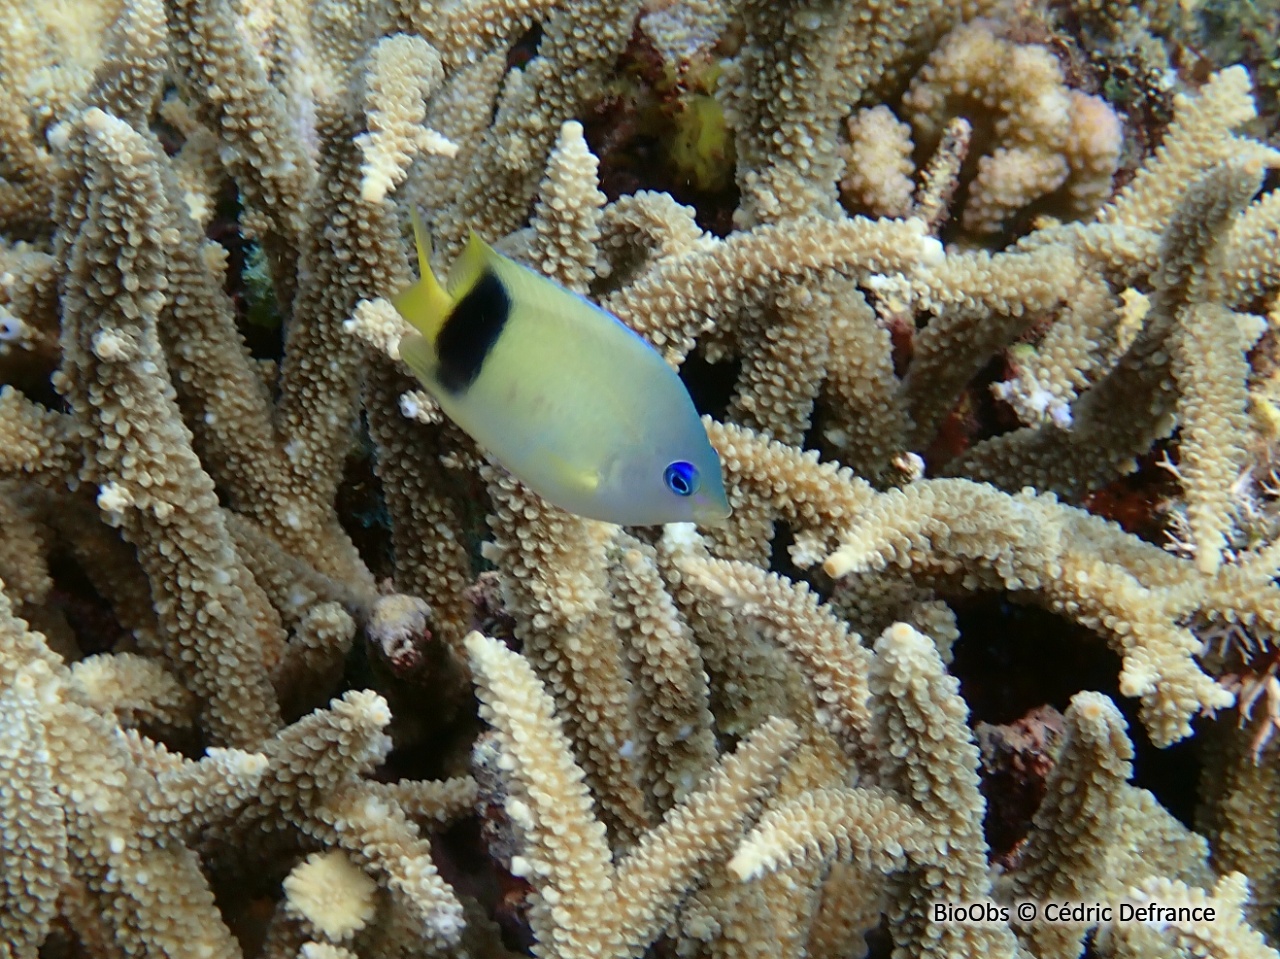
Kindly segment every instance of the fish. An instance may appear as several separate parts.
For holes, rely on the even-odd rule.
[[[412,215],[420,279],[391,300],[411,329],[399,341],[400,357],[445,412],[502,466],[549,502],[579,516],[626,526],[648,526],[679,522],[714,525],[731,514],[720,463],[688,391],[677,374],[648,342],[601,307],[496,251],[473,231],[442,286],[430,266],[430,241],[417,214]]]

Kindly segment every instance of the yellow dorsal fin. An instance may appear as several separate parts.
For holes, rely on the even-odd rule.
[[[414,236],[419,269],[420,277],[434,276],[431,268],[430,261],[432,250],[431,240],[416,209],[411,209],[410,215]]]
[[[472,287],[488,265],[500,255],[473,230],[469,231],[468,241],[462,253],[455,260],[447,277],[447,288],[450,295],[456,299],[465,295]]]
[[[402,316],[432,343],[453,307],[453,299],[441,285],[431,269],[431,241],[417,213],[414,209],[411,215],[420,273],[419,281],[393,298],[392,302]]]

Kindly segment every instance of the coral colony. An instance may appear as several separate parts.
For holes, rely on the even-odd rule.
[[[387,957],[1076,957],[1275,957],[1280,864],[1280,334],[1280,194],[1274,4],[824,0],[5,0],[0,7],[0,913],[2,959],[383,959]],[[720,525],[619,528],[545,503],[462,432],[410,374],[398,351],[406,326],[390,300],[413,283],[411,211],[423,217],[443,277],[473,230],[499,251],[618,316],[680,372],[720,461],[732,516]]]

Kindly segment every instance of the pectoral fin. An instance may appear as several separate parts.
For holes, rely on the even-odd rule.
[[[438,366],[434,350],[426,338],[418,333],[412,332],[402,336],[399,345],[399,351],[402,359],[412,372],[430,391],[439,396],[441,387],[437,373]]]
[[[575,465],[558,455],[549,451],[540,451],[537,455],[562,486],[575,490],[582,494],[592,493],[600,486],[601,474],[597,469]]]

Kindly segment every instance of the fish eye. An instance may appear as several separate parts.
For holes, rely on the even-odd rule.
[[[699,473],[694,465],[686,461],[674,461],[665,468],[664,475],[664,481],[669,490],[679,496],[684,497],[690,496],[697,490],[699,483]]]

